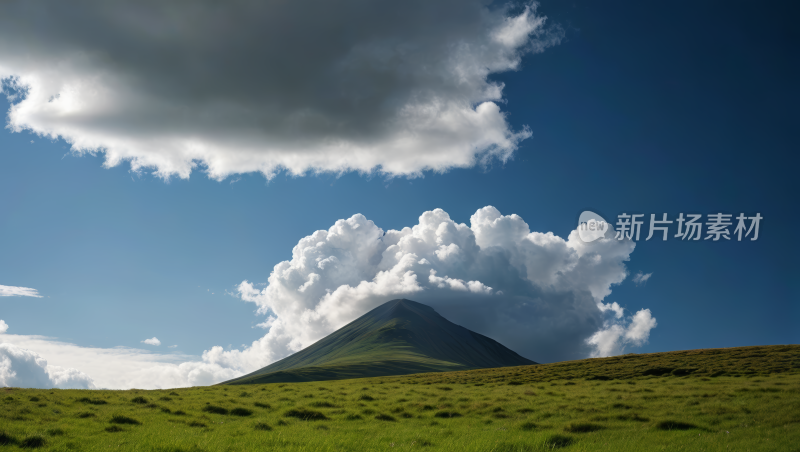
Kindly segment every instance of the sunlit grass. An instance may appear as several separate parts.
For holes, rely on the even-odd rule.
[[[104,391],[0,389],[0,450],[89,450],[197,451],[262,450],[301,451],[377,450],[476,451],[602,450],[625,451],[663,450],[797,450],[800,443],[800,347],[782,346],[724,350],[714,354],[669,354],[641,355],[540,366],[320,382],[157,390]],[[657,376],[647,369],[675,367],[698,369],[680,376],[670,371]],[[752,362],[757,359],[769,361],[760,371]]]

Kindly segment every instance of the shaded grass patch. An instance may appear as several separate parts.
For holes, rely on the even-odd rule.
[[[3,431],[0,431],[0,445],[11,445],[16,444],[17,440],[16,438],[9,434]]]
[[[312,420],[328,420],[329,418],[322,413],[315,411],[302,408],[290,410],[284,413],[284,416],[297,418],[305,421]]]
[[[683,430],[700,429],[700,427],[690,423],[680,421],[670,420],[664,420],[666,421],[661,421],[656,424],[656,428],[660,430],[670,431],[673,430]]]
[[[237,407],[230,411],[231,416],[232,415],[244,417],[245,416],[249,416],[253,414],[253,411],[245,408],[239,407]]]
[[[140,425],[141,422],[133,418],[122,415],[114,415],[109,422],[111,423],[118,424]]]
[[[601,430],[605,428],[603,425],[592,423],[584,422],[579,423],[573,423],[566,426],[564,430],[570,433],[587,433]]]
[[[550,436],[546,439],[544,444],[546,449],[551,449],[562,448],[570,446],[574,441],[570,436],[563,435],[559,434],[555,434]]]
[[[228,410],[225,408],[214,405],[207,405],[202,408],[202,411],[215,414],[226,415],[228,414]]]
[[[46,442],[45,438],[40,435],[32,435],[23,439],[18,445],[22,448],[40,448],[45,446]]]

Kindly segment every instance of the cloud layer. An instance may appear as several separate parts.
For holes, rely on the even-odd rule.
[[[503,84],[489,80],[491,74],[518,69],[524,54],[540,52],[561,40],[561,30],[546,26],[534,3],[520,8],[490,8],[481,0],[415,0],[404,2],[366,2],[362,0],[285,2],[229,1],[223,6],[209,0],[188,2],[75,0],[70,3],[18,0],[0,4],[0,75],[14,104],[9,112],[9,128],[67,139],[75,153],[105,152],[107,167],[129,160],[134,171],[149,167],[163,177],[187,177],[198,165],[216,180],[235,173],[260,172],[269,178],[282,169],[292,174],[322,171],[379,171],[392,175],[415,175],[425,170],[442,171],[494,159],[505,161],[531,132],[512,129],[501,109]]]
[[[4,386],[33,388],[90,389],[95,389],[93,380],[87,375],[73,368],[65,368],[48,364],[46,360],[36,353],[8,343],[0,343],[0,387]]]
[[[0,285],[0,297],[21,296],[33,297],[40,298],[42,297],[36,289],[21,287]]]
[[[42,336],[0,334],[0,347],[4,347],[0,359],[0,386],[41,387],[67,387],[67,383],[84,382],[83,388],[99,388],[118,389],[137,388],[150,389],[210,385],[241,375],[241,371],[205,362],[197,356],[174,354],[159,354],[139,349],[124,347],[105,348],[83,347]],[[81,375],[86,378],[81,379],[76,377]]]
[[[531,232],[526,222],[518,215],[504,215],[489,205],[472,214],[469,225],[454,222],[442,209],[424,212],[413,227],[384,231],[360,213],[301,239],[292,251],[292,259],[276,264],[264,288],[244,280],[238,287],[242,299],[255,303],[266,320],[258,326],[267,330],[265,336],[240,350],[226,350],[216,345],[199,357],[159,354],[130,348],[98,349],[80,347],[41,337],[0,334],[0,340],[60,361],[54,364],[77,368],[93,377],[98,388],[156,388],[212,384],[250,372],[308,346],[384,302],[403,297],[428,304],[449,320],[495,339],[519,353],[540,363],[622,353],[626,348],[644,345],[657,322],[649,309],[642,309],[629,316],[617,302],[605,302],[613,287],[629,276],[625,264],[635,247],[634,241],[614,239],[610,229],[606,237],[585,244],[573,230],[566,240],[551,233]],[[36,358],[16,358],[16,362],[36,362]]]

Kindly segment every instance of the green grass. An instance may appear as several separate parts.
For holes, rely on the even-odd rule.
[[[799,451],[800,439],[800,346],[774,346],[625,356],[534,366],[319,382],[203,387],[169,390],[91,391],[0,388],[0,452],[18,450],[61,451],[133,450],[138,451],[335,451],[410,450],[433,451],[591,451],[699,450],[710,451]],[[647,372],[650,368],[697,369],[689,373]]]

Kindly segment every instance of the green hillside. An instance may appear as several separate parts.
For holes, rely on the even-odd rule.
[[[370,451],[374,450],[493,452],[596,451],[635,452],[657,450],[706,451],[800,451],[800,346],[788,345],[630,355],[542,365],[332,381],[154,390],[48,390],[0,388],[0,451],[98,451],[227,452],[262,450],[296,452]],[[689,373],[675,369],[698,369]]]
[[[564,380],[610,381],[654,377],[684,377],[689,376],[703,380],[723,376],[738,378],[800,373],[800,345],[776,345],[772,346],[756,346],[716,349],[703,349],[645,354],[632,354],[603,358],[595,358],[538,365],[451,372],[410,375],[396,380],[410,383],[431,384],[461,383],[465,384],[494,383],[524,384]]]
[[[402,299],[387,302],[305,349],[286,358],[245,376],[229,381],[224,384],[244,384],[332,380],[365,377],[503,367],[536,364],[489,338],[452,323],[427,306],[413,301]]]

